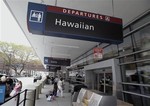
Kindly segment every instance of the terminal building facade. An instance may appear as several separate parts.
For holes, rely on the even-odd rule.
[[[150,35],[149,37],[150,32],[149,19],[150,17],[149,10],[132,22],[126,26],[124,26],[124,31],[123,29],[124,35],[124,42],[118,45],[103,44],[99,44],[98,46],[104,49],[103,58],[104,59],[94,60],[94,59],[87,61],[89,54],[92,54],[92,50],[86,53],[87,57],[85,56],[81,56],[78,60],[82,61],[81,63],[77,64],[78,68],[74,70],[81,72],[79,71],[84,71],[84,76],[85,76],[83,81],[93,89],[98,90],[110,95],[115,95],[119,98],[125,101],[133,104],[136,106],[146,106],[150,105],[149,99],[150,100],[149,94],[150,88],[150,73],[149,69],[150,67],[149,63],[150,53],[149,49],[150,45]]]
[[[62,39],[61,44],[59,39],[55,39],[56,43],[54,42],[54,38],[46,36],[35,36],[29,32],[26,21],[26,16],[22,12],[27,10],[27,7],[19,10],[19,2],[8,0],[4,0],[7,5],[26,36],[29,40],[32,46],[44,64],[44,57],[48,56],[60,57],[60,53],[63,58],[69,57],[68,55],[63,53],[70,53],[75,54],[70,51],[79,52],[77,54],[71,58],[71,65],[64,68],[62,73],[66,79],[68,79],[73,82],[83,83],[90,89],[102,92],[106,94],[115,96],[119,99],[132,104],[135,106],[150,106],[150,44],[150,11],[149,0],[134,0],[130,1],[130,0],[125,1],[113,0],[110,2],[109,0],[103,1],[93,1],[90,7],[90,1],[87,2],[83,0],[82,2],[72,1],[74,4],[66,0],[66,4],[59,0],[55,3],[50,1],[44,0],[39,0],[35,2],[43,4],[52,5],[58,3],[60,7],[70,8],[78,9],[77,4],[81,10],[88,10],[94,12],[98,12],[94,9],[98,8],[98,10],[103,9],[102,13],[105,13],[109,16],[116,16],[122,18],[123,22],[123,42],[116,44],[105,42],[95,42],[97,43],[86,42],[82,43],[79,41],[76,41],[77,44],[79,42],[79,46],[85,45],[80,49],[76,46],[69,46],[75,41],[71,41]],[[87,24],[83,22],[77,23],[72,23],[76,29],[95,30],[95,28],[91,24]],[[68,27],[69,22],[62,20],[57,19],[54,23],[58,26]],[[96,48],[101,48],[102,50],[99,58],[94,58],[93,51]],[[64,10],[63,12],[71,14],[76,14],[74,13],[78,11],[74,11],[68,10],[69,11]],[[98,3],[106,4],[107,7],[99,6],[95,4]],[[30,0],[26,1],[22,1],[22,4],[27,4]],[[74,50],[68,50],[65,48],[72,48]],[[62,48],[66,50],[69,52],[63,52]],[[80,79],[76,77],[77,74],[80,75]],[[83,15],[82,11],[79,15]],[[95,13],[92,17],[96,17]],[[60,49],[56,51],[56,47]],[[99,14],[97,18],[100,18]],[[51,38],[53,40],[47,40]],[[84,50],[84,52],[80,52],[80,51]],[[78,5],[81,3],[82,5]],[[53,45],[53,47],[50,46]]]

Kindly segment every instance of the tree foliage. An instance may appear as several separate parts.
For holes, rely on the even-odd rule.
[[[31,47],[29,47],[22,45],[17,45],[13,43],[0,42],[0,55],[3,60],[4,63],[7,68],[8,66],[8,70],[6,70],[7,72],[8,73],[10,69],[12,69],[17,73],[15,74],[19,74],[23,71],[27,64],[29,64],[31,61],[36,60],[37,60],[37,57],[35,53]]]

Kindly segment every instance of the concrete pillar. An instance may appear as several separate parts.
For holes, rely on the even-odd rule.
[[[43,89],[44,87],[44,79],[41,80],[42,86]]]
[[[36,95],[34,95],[35,91],[35,87],[33,86],[29,86],[31,85],[27,86],[27,89],[29,89],[27,92],[26,98],[27,98],[26,102],[26,106],[35,106],[34,98],[35,100],[34,96]]]
[[[42,88],[42,82],[38,80],[35,84],[39,84],[39,94],[41,94]]]
[[[36,90],[36,99],[39,99],[39,88],[40,84],[36,83],[34,83],[33,86],[35,86]]]
[[[43,79],[44,86],[47,79],[45,76]]]

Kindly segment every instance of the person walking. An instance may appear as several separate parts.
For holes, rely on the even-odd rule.
[[[60,79],[57,84],[58,88],[58,92],[56,93],[60,93],[60,97],[64,97],[63,94],[63,78],[60,78]]]
[[[54,82],[53,94],[56,98],[57,94],[58,87],[56,82]]]

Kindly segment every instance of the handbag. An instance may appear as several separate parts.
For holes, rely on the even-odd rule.
[[[10,94],[11,97],[15,96],[17,93],[15,90],[12,90]]]

